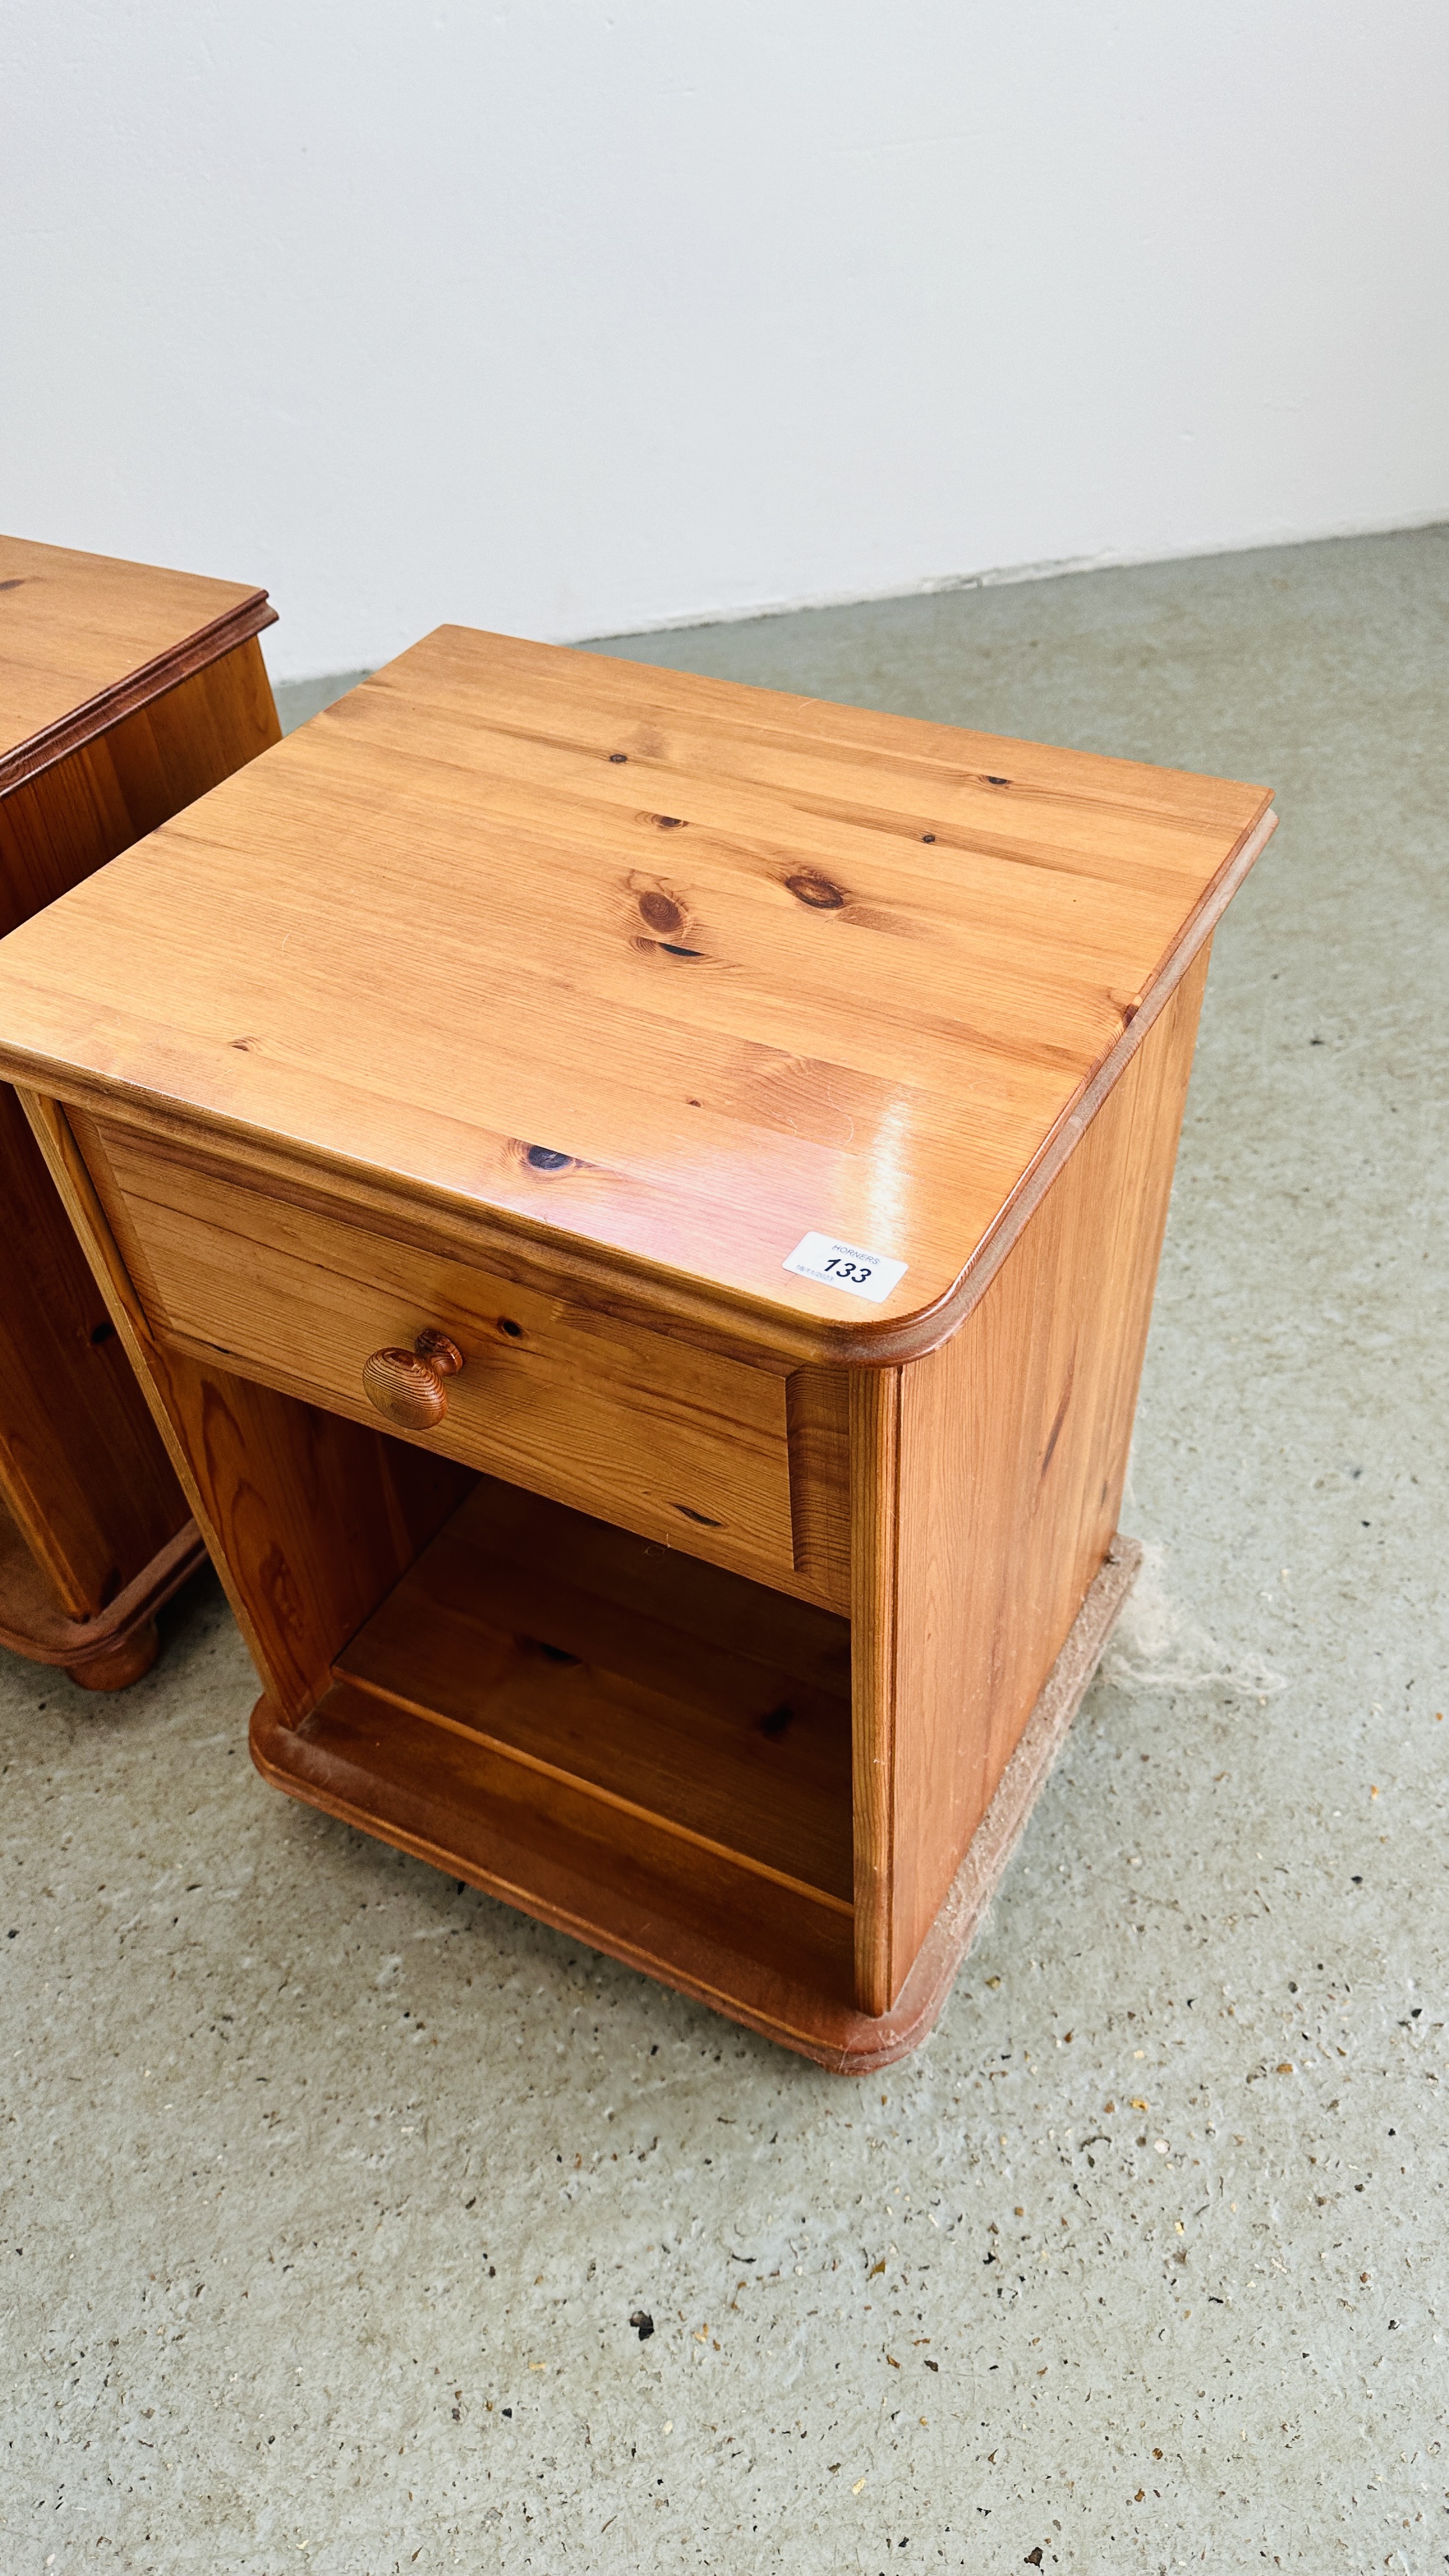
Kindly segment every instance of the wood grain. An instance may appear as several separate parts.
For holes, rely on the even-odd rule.
[[[887,2063],[926,2028],[1129,1578],[1113,1532],[1212,923],[1272,828],[1263,793],[445,630],[0,948],[0,1066],[40,1079],[31,1110],[228,1579],[267,1684],[252,1739],[266,1776],[837,2066]],[[378,1432],[362,1379],[375,1352],[415,1353],[433,1332],[462,1354],[435,1423],[404,1438]],[[901,1286],[878,1308],[782,1269],[808,1230],[907,1262]]]
[[[0,535],[0,796],[225,654],[276,621],[265,594],[258,589]]]
[[[445,1420],[448,1407],[447,1391],[435,1370],[415,1352],[389,1345],[370,1354],[362,1364],[361,1379],[363,1390],[373,1408],[396,1427],[409,1432],[435,1429]],[[305,1370],[307,1353],[298,1354],[299,1369]]]
[[[340,1681],[297,1730],[284,1729],[266,1697],[253,1714],[251,1748],[262,1775],[287,1790],[732,2014],[806,2050],[823,2016],[850,2019],[850,1915],[642,1817],[621,1834],[618,1808],[563,1779],[518,1763],[477,1737],[441,1726]]]
[[[940,1350],[903,1372],[894,1497],[885,1434],[873,1463],[863,1443],[857,1469],[873,1481],[857,1502],[862,1546],[878,1522],[878,1571],[856,1577],[857,1729],[871,1753],[868,1777],[857,1776],[858,1865],[873,1865],[880,1921],[872,1937],[869,1908],[857,1894],[857,1939],[882,1966],[867,1990],[894,2002],[1111,1542],[1120,1500],[1207,958],[1204,951],[961,1331]],[[894,1600],[887,1594],[890,1533],[897,1547]]]
[[[0,1453],[0,1494],[63,1613],[72,1622],[96,1618],[182,1528],[188,1513],[137,1382],[13,1090],[0,1084]],[[0,1617],[17,1637],[26,1633],[27,1616],[15,1587],[0,1580]]]
[[[25,1092],[20,1096],[63,1203],[90,1262],[262,1678],[287,1723],[300,1721],[329,1684],[332,1660],[472,1485],[468,1472],[377,1429],[370,1430],[164,1348],[154,1337],[94,1172],[106,1169],[93,1132],[81,1136],[58,1104]]]
[[[851,1604],[850,1575],[850,1375],[844,1370],[804,1369],[792,1372],[786,1387],[787,1433],[795,1567],[817,1597],[848,1616]]]
[[[542,1808],[525,1773],[482,1743],[341,1684],[298,1730],[286,1729],[265,1697],[252,1716],[252,1754],[264,1776],[284,1789],[666,1982],[836,2073],[864,2076],[897,2062],[919,2046],[935,2023],[1126,1597],[1141,1552],[1128,1540],[1115,1546],[1091,1588],[988,1812],[890,2012],[863,2012],[851,1999],[850,1917],[658,1829],[620,1839],[606,1808],[555,1781]]]
[[[897,1777],[900,1684],[906,1661],[899,1621],[899,1494],[903,1371],[853,1371],[850,1383],[852,1726],[854,1850],[855,1999],[863,2012],[879,2015],[889,2010],[909,1963],[900,1950],[897,1884],[910,1857],[897,1849],[900,1802]]]
[[[7,932],[87,878],[280,739],[280,728],[259,644],[243,643],[88,739],[0,797],[0,925]]]
[[[204,1560],[201,1537],[189,1519],[144,1562],[141,1572],[92,1616],[74,1617],[67,1612],[0,1490],[0,1645],[35,1662],[64,1669],[81,1687],[107,1689],[126,1686],[154,1661],[157,1641],[155,1615]]]
[[[820,1468],[816,1501],[802,1507],[818,1550],[797,1569],[784,1377],[535,1292],[200,1172],[184,1159],[105,1121],[93,1131],[111,1179],[102,1185],[155,1331],[200,1359],[210,1352],[289,1391],[372,1420],[363,1374],[379,1348],[409,1348],[425,1328],[443,1329],[466,1355],[435,1423],[394,1426],[463,1462],[616,1520],[631,1529],[814,1597],[838,1598],[829,1531],[841,1505],[821,1440],[809,1452]]]
[[[0,1067],[88,1107],[158,1108],[190,1131],[248,1138],[347,1204],[354,1187],[404,1185],[412,1206],[471,1211],[515,1245],[580,1264],[599,1292],[648,1274],[660,1304],[707,1310],[720,1331],[768,1328],[786,1358],[896,1360],[946,1337],[968,1306],[970,1277],[1096,1079],[1110,1080],[1263,833],[1264,791],[804,702],[555,649],[444,628],[0,949]],[[784,1257],[813,1228],[906,1261],[906,1276],[880,1309],[785,1272]],[[419,867],[448,900],[418,903]]]
[[[586,1788],[618,1810],[621,1837],[640,1818],[849,1914],[852,1902],[849,1633],[846,1623],[703,1564],[685,1565],[633,1535],[484,1479],[336,1661],[337,1676],[377,1691],[396,1705],[467,1731],[524,1764]]]
[[[36,1570],[33,1578],[13,1547],[0,1570],[0,1635],[17,1650],[77,1671],[102,1657],[113,1680],[134,1654],[120,1634],[148,1630],[155,1609],[201,1556],[183,1494],[13,1090],[0,1085],[0,1499]],[[64,621],[84,589],[70,557],[65,581],[35,567],[52,552],[0,540],[0,575],[28,591],[0,591],[0,746],[24,748],[24,722],[71,690],[74,746],[63,757],[51,749],[17,785],[15,761],[0,758],[0,927],[7,929],[94,872],[129,843],[279,737],[275,711],[256,642],[242,642],[176,685],[152,668],[148,702],[112,722],[114,693],[90,687],[103,667],[125,674],[124,634],[156,645],[160,607],[148,582],[129,629],[122,613],[124,582],[101,583],[92,619],[70,633]],[[181,599],[214,621],[229,586],[184,583]],[[184,624],[169,640],[178,648],[192,639]]]

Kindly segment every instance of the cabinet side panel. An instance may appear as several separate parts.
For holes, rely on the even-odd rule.
[[[892,1960],[897,1983],[911,1963],[990,1800],[1115,1532],[1208,954],[1205,946],[1034,1214],[985,1294],[952,1340],[903,1372],[896,1631],[895,1805]]]
[[[188,1508],[122,1344],[12,1088],[0,1085],[0,1401],[0,1487],[16,1523],[69,1618],[92,1619],[141,1572],[186,1521]]]
[[[66,1615],[81,1621],[96,1616],[183,1526],[188,1509],[147,1406],[14,1092],[0,1085],[0,1491]],[[252,638],[0,798],[0,932],[17,926],[281,737],[260,647]]]
[[[77,1120],[87,1152],[58,1104],[27,1093],[21,1096],[63,1200],[91,1262],[264,1681],[289,1721],[298,1724],[329,1685],[332,1662],[476,1480],[448,1461],[165,1349],[155,1342],[105,1209],[111,1185],[93,1129]]]

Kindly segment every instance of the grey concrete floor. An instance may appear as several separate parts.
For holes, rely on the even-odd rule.
[[[108,1703],[3,1660],[4,2304],[0,2570],[240,2570],[796,2570],[1439,2569],[1449,2558],[1445,2323],[1445,1780],[1449,1762],[1444,1602],[1446,678],[1449,530],[824,612],[611,646],[675,664],[1274,783],[1284,825],[1218,938],[1146,1373],[1127,1526],[1149,1543],[1149,1571],[931,2043],[887,2079],[852,2087],[267,1789],[245,1757],[252,1673],[217,1590],[204,1581],[172,1616],[163,1664],[127,1698]]]

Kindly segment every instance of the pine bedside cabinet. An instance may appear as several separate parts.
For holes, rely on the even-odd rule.
[[[445,627],[0,945],[0,1071],[16,1084],[151,1400],[261,1670],[252,1752],[267,1779],[843,2071],[880,2066],[924,2036],[1133,1572],[1117,1511],[1212,927],[1272,828],[1265,792]]]
[[[0,927],[9,931],[280,737],[256,634],[275,618],[262,591],[0,536]],[[202,1559],[202,1541],[115,1330],[11,1088],[0,1084],[0,1643],[98,1690],[122,1688],[147,1670],[157,1651],[155,1612]]]

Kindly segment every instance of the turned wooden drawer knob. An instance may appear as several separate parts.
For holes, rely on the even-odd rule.
[[[400,1428],[416,1431],[436,1427],[447,1413],[446,1379],[460,1372],[464,1364],[462,1352],[445,1334],[431,1327],[418,1334],[412,1351],[390,1346],[373,1353],[364,1364],[362,1375],[367,1398],[382,1415]]]

